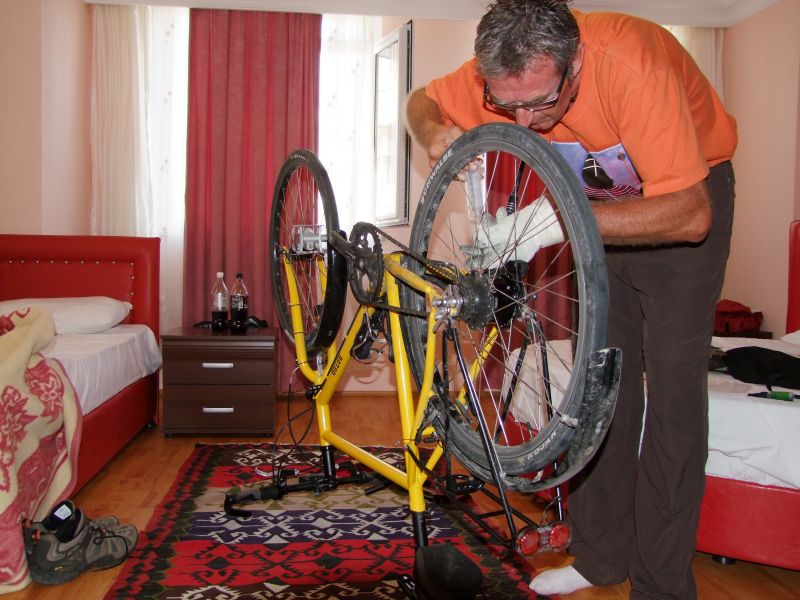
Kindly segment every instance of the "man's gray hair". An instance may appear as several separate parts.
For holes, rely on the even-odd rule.
[[[478,72],[485,77],[500,78],[520,75],[534,62],[544,56],[553,60],[557,71],[568,69],[578,47],[579,33],[577,23],[568,6],[570,0],[497,0],[479,22],[475,44],[475,51]]]

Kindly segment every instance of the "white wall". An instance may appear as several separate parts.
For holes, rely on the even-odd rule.
[[[42,233],[81,234],[89,233],[89,215],[91,198],[90,131],[90,89],[91,49],[90,8],[79,0],[43,0],[42,27],[42,186]]]
[[[41,233],[41,166],[42,126],[41,119],[42,87],[40,74],[42,55],[40,40],[41,4],[27,0],[5,0],[0,11],[0,74],[3,82],[3,92],[0,96],[0,211],[3,215],[0,221],[0,233]]]
[[[800,164],[798,149],[800,82],[800,1],[782,0],[728,29],[725,38],[725,67],[724,76],[726,109],[738,120],[739,144],[733,160],[736,177],[736,205],[732,246],[722,295],[764,312],[764,330],[773,332],[776,337],[784,334],[787,302],[788,228],[790,222],[800,217],[800,201],[798,197],[798,176]]]
[[[433,79],[451,72],[473,56],[474,41],[478,20],[449,22],[426,20],[414,21],[414,57],[413,88],[422,87]],[[418,200],[430,170],[427,155],[418,146],[414,145],[411,152],[412,164],[411,198]],[[413,201],[411,207],[416,207]]]
[[[3,0],[0,4],[0,78],[4,82],[0,99],[0,233],[84,234],[89,232],[90,180],[89,120],[90,102],[90,8],[80,0]]]

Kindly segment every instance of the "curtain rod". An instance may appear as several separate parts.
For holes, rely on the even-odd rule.
[[[193,8],[211,8],[241,10],[265,10],[285,12],[306,12],[318,14],[328,13],[402,17],[412,19],[468,20],[480,19],[492,0],[406,0],[402,3],[395,0],[82,0],[89,4],[96,4],[183,6]],[[660,3],[637,0],[573,0],[573,7],[587,12],[600,11],[624,12],[663,24],[701,27],[729,27],[749,17],[778,0],[688,0]]]
[[[145,5],[174,6],[236,10],[258,10],[288,12],[301,12],[319,14],[346,14],[446,20],[468,20],[479,19],[483,14],[490,0],[427,0],[408,3],[394,0],[82,0],[88,4]]]

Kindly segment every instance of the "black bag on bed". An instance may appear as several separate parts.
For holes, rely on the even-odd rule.
[[[747,346],[728,350],[725,354],[725,362],[728,373],[737,379],[750,383],[763,384],[770,388],[776,386],[794,389],[800,389],[800,358],[775,350],[753,346]]]

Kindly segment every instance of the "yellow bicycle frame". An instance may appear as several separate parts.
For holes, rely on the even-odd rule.
[[[405,470],[399,469],[334,432],[331,413],[331,401],[340,380],[351,358],[351,351],[362,322],[374,313],[374,308],[360,306],[340,346],[333,344],[327,350],[327,361],[324,370],[319,370],[309,364],[296,278],[290,261],[284,253],[284,264],[291,311],[298,368],[317,389],[314,399],[321,446],[332,446],[408,491],[410,511],[421,514],[425,509],[423,487],[427,478],[426,470],[432,470],[444,453],[441,443],[437,443],[427,461],[421,462],[419,449],[415,441],[433,392],[436,343],[427,343],[423,379],[421,383],[418,401],[414,399],[409,361],[400,324],[400,314],[390,310],[389,319],[402,432],[405,448]],[[384,290],[389,307],[400,308],[398,279],[425,295],[429,304],[441,296],[441,292],[434,286],[401,265],[399,253],[384,256]],[[474,378],[481,363],[488,354],[496,338],[496,331],[488,336],[484,347],[470,370],[470,375]],[[432,309],[428,314],[428,340],[434,340],[437,314]],[[323,278],[321,285],[326,286],[324,268],[319,270]],[[423,438],[433,432],[427,429],[421,433]],[[465,403],[463,389],[458,398]]]

